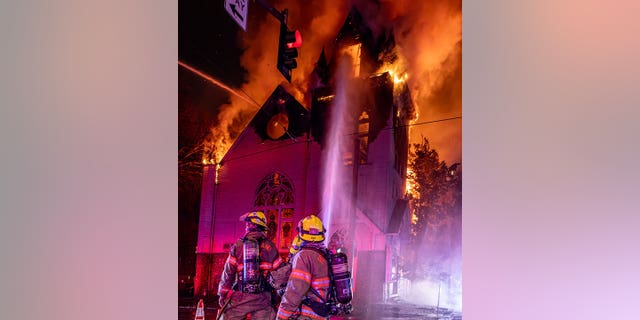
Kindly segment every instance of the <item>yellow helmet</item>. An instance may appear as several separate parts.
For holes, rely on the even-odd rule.
[[[298,234],[293,240],[289,251],[290,255],[293,255],[299,251],[301,247],[302,241]]]
[[[267,229],[267,222],[264,212],[260,211],[253,211],[247,213],[242,216],[241,215],[241,219],[247,222],[250,222],[265,229]]]
[[[303,241],[319,242],[324,240],[325,229],[320,218],[314,215],[311,215],[306,217],[299,222],[297,227],[298,235]]]

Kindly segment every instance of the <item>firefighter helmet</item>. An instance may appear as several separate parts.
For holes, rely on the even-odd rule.
[[[310,215],[301,220],[298,224],[297,229],[299,237],[304,241],[317,242],[324,241],[324,237],[325,229],[320,218],[314,215]]]
[[[263,211],[253,211],[245,214],[242,217],[245,222],[250,222],[265,229],[268,229],[266,217]]]
[[[290,255],[292,256],[299,251],[302,243],[302,240],[298,234],[293,240],[289,251]]]

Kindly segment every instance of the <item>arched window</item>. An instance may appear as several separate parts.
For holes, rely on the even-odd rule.
[[[275,172],[268,175],[261,181],[256,190],[255,194],[254,209],[261,210],[266,213],[268,228],[268,237],[275,243],[279,250],[284,251],[288,250],[293,238],[295,226],[293,224],[294,210],[293,206],[295,201],[294,193],[294,189],[288,178],[279,172]]]

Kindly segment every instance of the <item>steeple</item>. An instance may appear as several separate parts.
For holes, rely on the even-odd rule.
[[[324,46],[313,71],[318,77],[322,84],[326,85],[328,82],[330,75],[330,71],[328,61],[327,62]]]
[[[354,7],[352,7],[349,14],[342,27],[338,33],[336,37],[336,43],[350,45],[357,43],[362,43],[365,32],[365,28],[362,20],[362,16],[358,10]]]

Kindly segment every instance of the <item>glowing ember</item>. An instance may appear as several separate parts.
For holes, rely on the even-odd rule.
[[[220,163],[216,163],[215,178],[215,184],[218,184],[219,175],[219,171],[221,167]]]
[[[418,217],[414,212],[411,216],[411,224],[416,224],[418,220]]]
[[[415,186],[415,183],[414,179],[411,178],[413,173],[413,171],[409,168],[407,168],[407,178],[405,184],[405,186],[406,194],[414,196],[414,197],[417,196],[417,192],[414,190]]]

